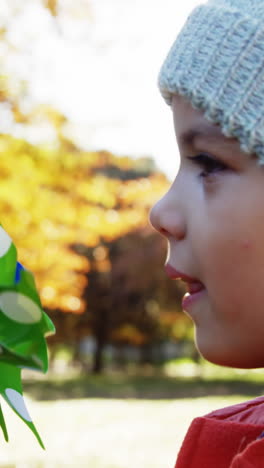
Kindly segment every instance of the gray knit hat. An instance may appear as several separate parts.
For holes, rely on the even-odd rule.
[[[206,4],[199,6],[192,12],[170,51],[161,69],[159,76],[159,88],[166,102],[170,105],[173,94],[179,94],[186,97],[195,108],[202,110],[210,121],[220,125],[225,135],[235,137],[239,140],[244,151],[257,154],[260,163],[264,165],[264,0],[209,0]]]

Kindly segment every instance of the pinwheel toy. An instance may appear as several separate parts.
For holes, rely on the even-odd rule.
[[[17,261],[17,250],[11,239],[4,229],[0,225],[0,394],[20,418],[25,422],[35,435],[43,449],[43,443],[30,417],[23,398],[21,375],[22,367],[46,372],[48,368],[48,362],[47,347],[45,337],[55,332],[55,328],[52,322],[42,308],[35,284],[33,275]],[[8,441],[8,434],[2,410],[0,405],[0,424],[6,441]]]

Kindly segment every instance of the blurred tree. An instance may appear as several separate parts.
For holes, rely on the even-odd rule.
[[[52,151],[3,135],[0,139],[0,211],[4,226],[13,238],[18,248],[20,260],[35,273],[43,305],[53,313],[58,330],[53,342],[69,342],[75,345],[83,336],[94,335],[97,343],[97,354],[95,358],[94,371],[100,370],[102,350],[106,342],[124,342],[141,345],[170,336],[177,337],[172,330],[179,318],[179,290],[174,284],[168,297],[168,282],[162,270],[165,254],[165,243],[147,226],[149,207],[169,187],[165,176],[157,172],[149,159],[135,160],[115,156],[106,152],[96,153],[66,152],[61,149]]]
[[[179,339],[185,336],[189,323],[181,312],[181,300],[182,292],[180,286],[175,283],[171,288],[171,281],[165,276],[163,268],[166,251],[165,243],[147,224],[107,243],[102,243],[94,249],[83,252],[90,261],[91,267],[83,296],[87,305],[87,309],[80,319],[81,330],[90,330],[96,340],[96,350],[93,371],[98,372],[102,371],[104,346],[109,343],[120,344],[130,344],[140,347],[143,353],[151,344],[170,339]],[[178,322],[182,323],[182,329],[176,338],[175,329]],[[81,252],[80,246],[76,249]]]
[[[150,342],[170,338],[178,339],[185,334],[187,325],[179,311],[179,289],[165,278],[162,268],[165,252],[164,242],[146,226],[149,208],[168,187],[166,177],[158,172],[150,158],[135,160],[125,157],[117,157],[107,152],[89,153],[79,151],[75,144],[65,135],[66,117],[50,105],[31,103],[29,84],[25,76],[10,71],[9,62],[23,56],[37,32],[28,31],[20,45],[10,34],[13,24],[26,8],[40,6],[50,17],[55,28],[65,17],[78,20],[88,18],[91,12],[89,0],[66,1],[62,0],[27,0],[26,4],[11,0],[4,0],[5,12],[0,19],[1,72],[0,77],[0,111],[9,110],[15,123],[21,125],[38,125],[48,122],[53,129],[57,140],[56,149],[33,145],[6,135],[0,136],[0,208],[1,218],[18,247],[20,260],[35,273],[43,304],[51,311],[57,326],[57,333],[52,342],[68,342],[75,346],[83,336],[94,335],[97,345],[93,368],[96,373],[102,369],[102,352],[106,343],[130,343],[145,349]]]
[[[44,6],[48,9],[53,16],[57,16],[58,12],[58,0],[43,0],[43,2]]]

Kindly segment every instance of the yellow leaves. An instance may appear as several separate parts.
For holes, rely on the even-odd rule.
[[[5,228],[10,234],[18,248],[19,259],[28,268],[34,272],[44,306],[80,314],[84,310],[83,293],[87,283],[87,274],[91,266],[88,259],[74,251],[73,246],[78,245],[93,249],[93,261],[98,272],[106,273],[110,271],[111,266],[104,242],[110,242],[147,224],[149,207],[153,199],[166,189],[166,179],[159,174],[148,177],[141,177],[142,169],[139,163],[129,158],[116,157],[107,152],[89,153],[85,152],[73,153],[42,147],[35,147],[26,142],[2,135],[0,139],[0,206],[1,220]],[[139,175],[136,179],[137,165],[139,169]]]
[[[178,311],[174,308],[170,309],[165,309],[160,316],[159,320],[162,328],[167,331],[172,339],[177,340],[186,339],[190,329],[191,321],[189,317],[184,314],[182,314],[180,310]]]
[[[118,181],[114,180],[110,180],[105,177],[100,175],[96,175],[88,181],[86,180],[79,182],[76,188],[76,192],[87,201],[105,206],[105,207],[110,208],[114,207],[116,203],[116,199],[115,192],[118,185]]]
[[[90,2],[89,0],[57,0],[58,4],[59,11],[61,12],[64,17],[68,17],[72,20],[82,21],[86,20],[90,20],[92,17],[92,11],[91,7]]]
[[[145,309],[148,314],[149,315],[155,319],[156,318],[157,318],[160,312],[160,307],[159,303],[155,300],[153,299],[151,299],[147,301],[145,305]]]
[[[181,315],[174,323],[171,330],[171,334],[174,339],[179,340],[188,338],[191,339],[190,332],[191,334],[193,329],[191,326],[191,319],[190,319],[185,315],[181,314]]]
[[[105,273],[110,272],[112,266],[108,256],[109,255],[109,251],[106,247],[102,245],[98,245],[97,247],[93,249],[93,258],[96,262],[93,262],[93,266],[96,271],[101,273]]]
[[[119,222],[120,218],[120,216],[117,210],[111,209],[112,210],[107,210],[105,216],[106,222],[110,224],[115,224]]]
[[[45,235],[45,236],[48,240],[57,239],[60,237],[60,230],[53,222],[48,219],[44,219],[41,223],[41,226],[40,226]]]
[[[54,298],[56,294],[56,289],[55,291],[54,287],[47,285],[48,286],[44,286],[40,292],[43,299],[48,301],[54,299]]]
[[[108,255],[108,249],[105,247],[100,245],[94,249],[93,252],[93,256],[98,262],[106,260]]]
[[[52,15],[55,16],[57,15],[57,6],[58,8],[57,2],[58,4],[57,0],[43,0],[44,5],[47,7]]]
[[[139,346],[143,344],[147,341],[146,336],[146,335],[139,331],[134,325],[130,324],[125,324],[113,331],[111,338],[115,341],[123,342],[126,343],[130,343],[134,345],[138,345]]]
[[[129,181],[125,183],[120,186],[119,195],[119,199],[121,203],[125,205],[130,204],[135,204],[135,202],[143,207],[148,207],[152,206],[157,199],[161,197],[164,192],[169,188],[169,184],[163,175],[161,178],[159,175],[154,177],[137,179],[138,180]]]
[[[8,76],[5,74],[1,74],[0,77],[0,102],[5,101],[9,93],[8,90],[9,87],[8,82]]]
[[[115,209],[106,210],[96,207],[90,211],[84,223],[84,225],[88,228],[90,235],[93,233],[98,235],[98,237],[102,235],[109,241],[122,235],[123,235],[141,225],[147,223],[147,213],[144,209],[143,213],[137,207],[133,207],[125,209],[113,210]]]
[[[84,305],[80,299],[78,297],[70,295],[63,295],[61,298],[61,306],[62,310],[67,310],[74,313],[82,313],[84,309]]]
[[[102,261],[97,262],[96,267],[97,272],[104,273],[110,272],[111,268],[111,264],[109,260],[107,259]]]

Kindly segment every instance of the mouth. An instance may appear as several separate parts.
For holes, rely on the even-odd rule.
[[[191,277],[188,275],[175,269],[169,264],[165,264],[165,271],[167,275],[170,279],[180,280],[185,283],[187,291],[183,298],[182,302],[182,306],[184,310],[188,311],[193,304],[201,297],[206,290],[204,284],[196,278]]]

